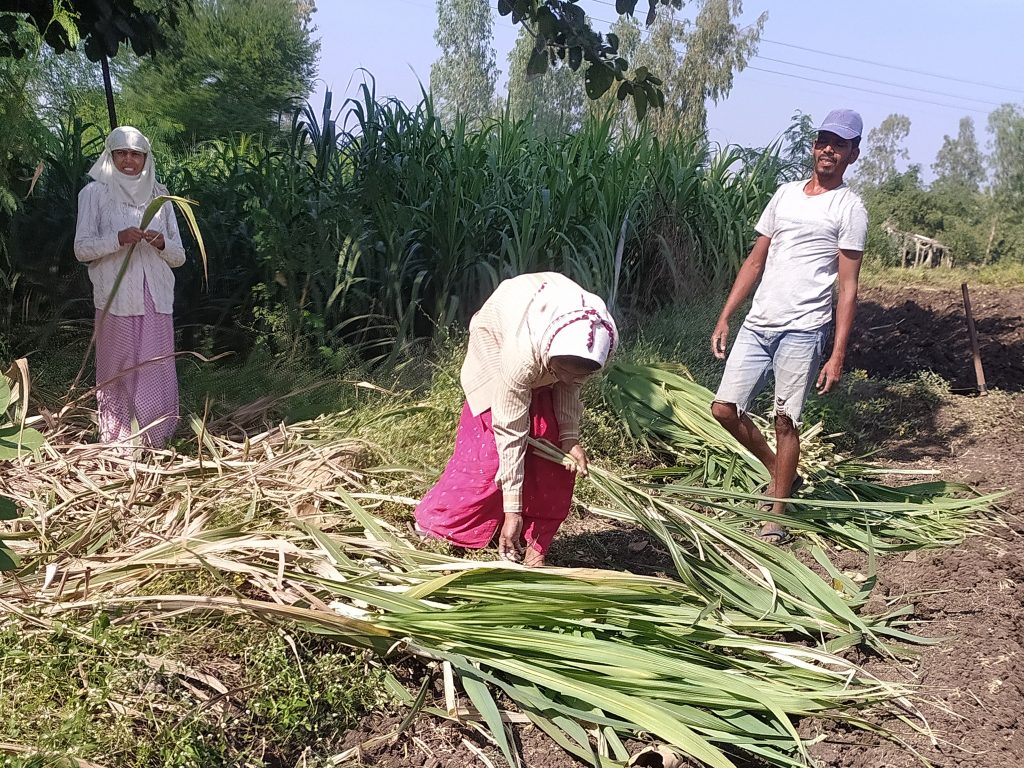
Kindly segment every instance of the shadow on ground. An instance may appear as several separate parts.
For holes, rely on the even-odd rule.
[[[899,288],[868,289],[860,303],[846,361],[848,369],[864,369],[871,378],[896,378],[931,371],[948,381],[954,392],[974,393],[976,387],[972,352],[960,289]],[[984,286],[973,290],[971,296],[983,366],[988,387],[1010,392],[1024,391],[1024,291],[1017,289],[1001,289]]]

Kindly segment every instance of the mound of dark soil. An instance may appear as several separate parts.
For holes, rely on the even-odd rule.
[[[863,289],[846,361],[848,369],[864,369],[873,378],[887,378],[909,375],[922,371],[933,371],[949,381],[954,390],[969,390],[975,387],[973,360],[960,288],[895,287]],[[1024,391],[1024,289],[979,286],[969,289],[986,378],[989,387],[1012,391]]]

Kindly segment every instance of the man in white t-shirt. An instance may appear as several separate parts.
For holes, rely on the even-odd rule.
[[[849,109],[831,111],[820,127],[813,148],[812,178],[780,186],[755,226],[758,238],[740,270],[710,339],[714,357],[725,360],[730,318],[759,282],[750,311],[737,334],[712,410],[714,417],[764,464],[772,477],[766,494],[779,499],[790,497],[800,482],[796,474],[800,450],[799,426],[804,400],[816,379],[819,394],[828,393],[841,377],[848,339],[855,314],[858,278],[867,230],[867,213],[859,197],[842,181],[845,170],[858,158],[862,124],[861,116]],[[746,413],[751,403],[766,383],[770,371],[775,379],[774,419],[777,445],[774,452]],[[790,535],[776,518],[764,522],[760,537],[778,544],[788,540]],[[818,371],[832,325],[832,288],[839,282],[832,355]],[[772,518],[784,515],[786,502],[778,500],[771,507]]]

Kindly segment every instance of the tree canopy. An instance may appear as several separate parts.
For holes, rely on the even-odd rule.
[[[139,114],[167,141],[197,141],[239,133],[261,133],[271,129],[277,116],[295,109],[309,93],[316,71],[319,44],[311,38],[307,5],[293,0],[201,0],[194,4],[194,13],[182,17],[177,27],[168,31],[165,49],[157,56],[139,61],[136,68],[123,76],[122,100],[132,112]]]
[[[972,118],[966,116],[960,119],[958,135],[955,139],[948,135],[944,136],[943,143],[931,168],[936,175],[935,184],[939,186],[956,186],[977,192],[986,178],[983,156],[979,148],[975,134],[974,122]]]
[[[472,121],[479,121],[492,111],[498,74],[492,40],[491,8],[486,0],[437,0],[437,26],[434,37],[442,53],[432,66],[430,78],[432,90],[442,115],[452,118],[458,112]]]
[[[528,61],[535,50],[535,37],[523,27],[508,58],[509,64],[508,97],[510,111],[515,118],[521,119],[529,117],[535,127],[547,134],[561,134],[578,128],[586,113],[582,74],[565,67],[548,70],[542,75],[527,75]]]
[[[911,126],[911,121],[907,116],[893,113],[889,115],[877,126],[868,132],[866,146],[862,148],[861,157],[857,164],[856,182],[859,187],[877,187],[894,178],[899,171],[899,161],[909,161],[909,153],[905,145]]]
[[[664,107],[663,77],[640,65],[629,73],[630,63],[620,54],[620,38],[613,32],[602,34],[594,30],[584,10],[573,0],[498,0],[497,9],[501,16],[510,16],[513,23],[523,25],[535,39],[534,50],[528,61],[527,72],[531,75],[541,75],[551,67],[564,65],[576,72],[586,62],[584,86],[587,97],[597,100],[618,83],[616,94],[619,99],[632,98],[641,120],[649,106]],[[684,0],[648,0],[647,25],[656,20],[659,5],[680,9]],[[634,16],[639,0],[615,0],[615,10],[619,15]]]
[[[0,55],[21,57],[28,51],[15,34],[17,16],[24,18],[37,29],[46,45],[58,53],[77,47],[81,41],[90,60],[97,61],[103,56],[113,58],[123,43],[129,44],[137,56],[152,54],[162,46],[167,25],[173,27],[177,22],[181,8],[191,6],[191,0],[149,0],[143,4],[135,0],[0,0],[0,12],[18,15],[0,17]]]

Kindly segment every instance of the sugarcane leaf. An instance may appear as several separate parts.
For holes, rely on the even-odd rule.
[[[0,520],[13,520],[18,518],[18,508],[14,500],[0,495]]]
[[[12,571],[18,567],[18,561],[13,552],[0,543],[0,572]]]
[[[39,450],[45,442],[44,436],[33,428],[22,428],[17,424],[10,425],[0,426],[0,461],[15,459],[27,452],[33,453]]]
[[[6,412],[10,406],[12,393],[10,385],[6,375],[0,375],[0,416],[6,413]]]
[[[512,755],[512,748],[509,742],[499,710],[486,684],[476,679],[464,671],[460,678],[464,689],[476,708],[480,713],[488,727],[492,737],[498,745],[510,766],[516,765]]]

